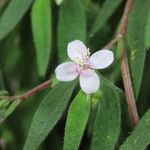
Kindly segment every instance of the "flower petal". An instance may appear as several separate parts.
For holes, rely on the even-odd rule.
[[[82,41],[78,40],[75,40],[71,42],[68,44],[67,50],[69,58],[74,61],[79,60],[79,59],[82,60],[87,56],[88,52],[87,48],[86,47]]]
[[[111,63],[112,65],[113,59],[114,61],[114,56],[112,51],[103,49],[104,50],[101,50],[97,52],[92,55],[91,54],[90,61],[90,62],[92,66],[92,68],[97,69],[102,69],[108,67]]]
[[[56,70],[55,68],[56,77],[58,80],[66,82],[64,81],[71,81],[75,79],[79,74],[78,71],[77,72],[79,66],[73,62],[65,62],[67,63],[63,63],[57,66]]]
[[[99,88],[100,84],[100,81],[98,76],[95,72],[94,70],[89,69],[84,72],[85,73],[80,74],[80,79],[79,77],[81,89],[86,93],[89,94],[96,92]]]

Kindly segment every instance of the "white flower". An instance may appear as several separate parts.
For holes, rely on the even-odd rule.
[[[73,61],[63,63],[57,66],[56,70],[55,68],[56,77],[58,80],[66,82],[68,81],[72,81],[73,80],[79,76],[79,79],[81,88],[85,93],[90,94],[95,92],[99,89],[100,85],[100,82],[99,77],[94,70],[95,69],[102,69],[107,67],[113,62],[114,58],[114,57],[113,53],[109,50],[104,49],[96,52],[90,56],[89,48],[88,50],[85,45],[79,40],[74,40],[68,44],[67,51],[69,58]]]

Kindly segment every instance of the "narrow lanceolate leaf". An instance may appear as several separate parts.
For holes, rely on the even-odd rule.
[[[24,15],[29,8],[32,3],[33,0],[11,0],[8,6],[2,15],[0,19],[0,40],[4,38],[18,23]]]
[[[16,109],[19,104],[20,104],[21,100],[18,99],[14,100],[13,103],[12,101],[10,105],[9,103],[9,106],[6,111],[4,116],[4,120],[10,115],[11,115],[14,110]]]
[[[146,24],[146,30],[145,33],[146,31],[145,42],[146,48],[150,48],[150,8],[149,6],[148,16]]]
[[[17,100],[15,100],[11,102],[9,101],[11,100],[5,99],[1,100],[0,101],[0,123],[2,123],[8,116],[12,114],[12,113],[17,107],[21,101],[16,99]]]
[[[148,145],[149,143],[150,145],[150,109],[149,109],[142,118],[139,122],[132,134],[131,134],[125,142],[121,147],[120,150],[145,150],[145,149]]]
[[[0,91],[0,123],[4,121],[5,117],[5,112],[6,114],[7,109],[9,106],[11,102],[8,100],[8,98],[5,93],[7,93],[7,91],[2,91],[4,90]]]
[[[116,9],[122,1],[123,0],[106,0],[103,5],[102,10],[101,8],[100,12],[95,21],[90,32],[90,35],[91,37],[95,35],[93,34],[96,34],[103,26],[106,22]]]
[[[17,99],[14,101],[10,101],[8,97],[8,92],[4,90],[0,90],[0,123],[1,123],[14,111],[21,101],[18,99]],[[0,87],[1,89],[1,85]]]
[[[37,61],[39,73],[42,77],[43,76],[45,75],[49,60],[50,56],[51,44],[51,11],[50,0],[35,0],[35,1],[32,8],[32,28],[35,45],[36,49]]]
[[[129,50],[129,54],[130,54],[129,60],[131,71],[133,87],[136,98],[138,97],[140,87],[143,74],[144,65],[145,61],[146,50],[145,41],[145,32],[146,22],[148,14],[147,12],[148,12],[150,4],[150,1],[146,1],[146,0],[144,2],[140,0],[136,0],[135,3],[132,13],[129,19],[129,23],[127,35],[127,42]]]
[[[90,96],[89,96],[81,91],[79,91],[79,92],[72,103],[69,109],[66,125],[65,132],[64,145],[63,149],[66,150],[78,150],[80,143],[82,139],[82,137],[84,133],[85,128],[89,117],[90,111],[91,101]]]
[[[38,108],[34,116],[32,121],[30,130],[26,140],[25,146],[24,146],[23,150],[35,150],[46,137],[50,131],[54,128],[55,124],[57,123],[66,107],[68,103],[70,97],[72,93],[75,86],[75,82],[71,82],[67,83],[61,83],[55,87],[54,88],[45,98],[41,103]]]
[[[107,83],[103,80],[102,81],[102,85],[101,90],[103,93],[99,101],[98,108],[98,110],[94,126],[93,133],[91,148],[91,150],[114,150],[116,144],[118,139],[120,127],[120,114],[121,116],[120,109],[120,105],[118,92],[111,84]]]
[[[66,60],[67,56],[66,49],[67,51],[67,46],[68,42],[72,41],[73,40],[78,39],[84,41],[85,39],[86,34],[86,30],[85,15],[84,10],[82,7],[82,1],[80,0],[66,0],[62,3],[59,14],[58,27],[58,53],[60,62]]]

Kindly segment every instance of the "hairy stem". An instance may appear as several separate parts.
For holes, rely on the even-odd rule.
[[[121,70],[123,82],[125,90],[127,102],[129,113],[129,114],[131,121],[133,127],[137,124],[139,119],[137,111],[137,107],[136,107],[134,94],[132,86],[132,82],[131,81],[129,69],[127,56],[126,51],[125,49],[123,55],[123,56],[121,60],[120,59],[121,66]]]
[[[127,55],[126,48],[125,50],[123,46],[122,52],[122,56],[120,61],[122,77],[125,90],[127,102],[129,113],[129,114],[131,121],[132,125],[134,126],[138,123],[139,117],[138,118],[137,108],[135,102],[135,98],[132,85],[130,71],[129,72],[129,67]],[[126,3],[122,18],[121,19],[120,25],[119,28],[117,35],[111,42],[107,44],[104,48],[108,48],[109,49],[114,47],[114,46],[118,41],[117,39],[121,37],[123,39],[125,37],[127,30],[129,17],[131,13],[133,5],[134,5],[134,0],[127,0]]]
[[[121,66],[121,70],[123,82],[125,90],[127,102],[128,106],[129,114],[131,121],[132,125],[135,126],[138,122],[139,119],[137,109],[135,102],[135,98],[132,85],[130,71],[129,72],[129,67],[127,55],[126,49],[123,48],[122,51],[123,53],[122,58],[120,62]],[[132,8],[134,4],[134,0],[127,0],[126,4],[122,18],[120,25],[120,26],[119,30],[118,35],[121,35],[123,37],[125,36],[127,29],[129,18],[129,17],[131,13]]]

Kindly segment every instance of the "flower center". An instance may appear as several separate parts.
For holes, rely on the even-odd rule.
[[[89,59],[86,59],[85,61],[79,64],[79,69],[77,70],[79,73],[83,73],[85,71],[89,69],[92,69],[90,63],[89,64]]]
[[[92,68],[91,67],[89,60],[90,53],[89,49],[87,49],[87,53],[85,54],[86,53],[81,53],[81,51],[77,51],[79,52],[79,56],[75,58],[77,59],[74,60],[75,63],[79,65],[78,69],[76,69],[77,72],[82,73],[87,70]]]
[[[87,64],[90,54],[89,48],[88,47],[87,52],[86,54],[80,53],[82,52],[77,49],[80,55],[80,56],[75,59],[74,61],[81,66],[85,66],[86,65],[87,67],[88,62]]]
[[[84,70],[90,69],[90,65],[89,64],[85,64],[81,66],[80,67],[81,71],[86,71]]]

